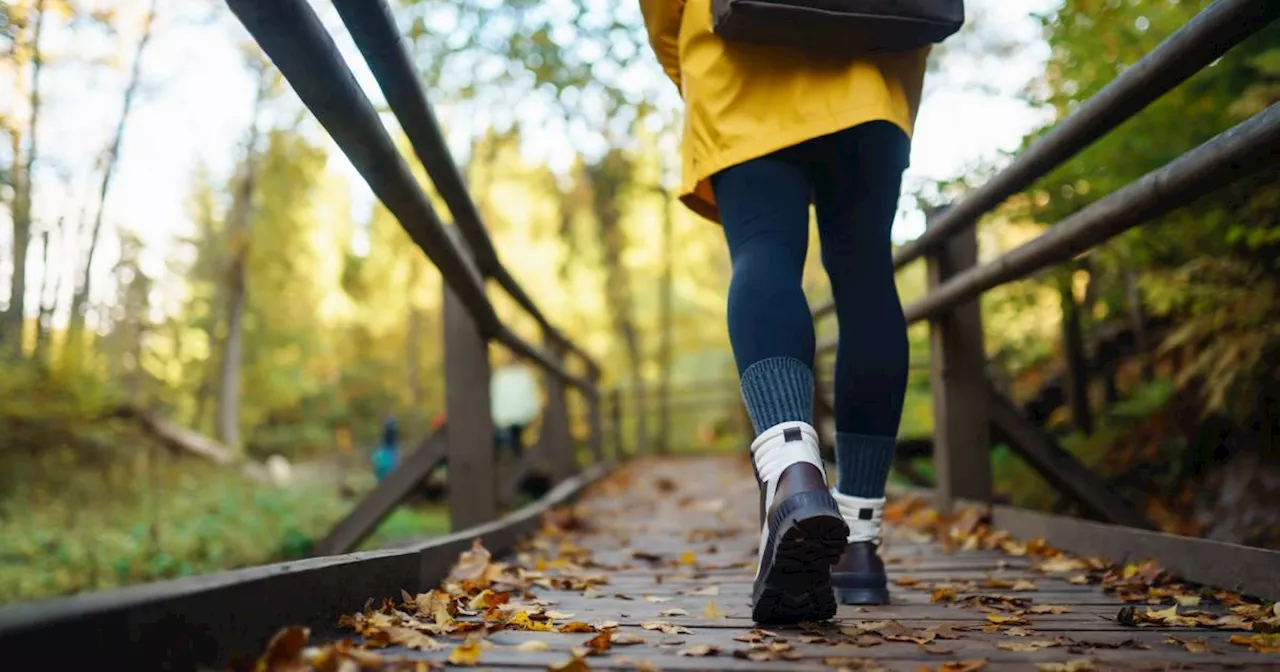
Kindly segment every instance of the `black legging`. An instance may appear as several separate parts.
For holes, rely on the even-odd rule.
[[[910,140],[898,127],[886,122],[871,122],[728,168],[711,179],[732,258],[733,271],[728,300],[728,330],[740,375],[754,363],[770,358],[791,357],[812,368],[816,346],[812,319],[801,284],[809,237],[809,205],[815,206],[824,267],[830,280],[839,328],[834,403],[837,432],[891,437],[897,434],[906,384],[908,349],[905,322],[894,279],[890,233],[900,195],[902,173],[908,162]]]

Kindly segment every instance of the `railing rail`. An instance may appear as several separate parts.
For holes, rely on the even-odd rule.
[[[1095,95],[986,184],[955,204],[928,213],[925,233],[895,251],[895,269],[923,257],[928,263],[928,293],[904,309],[908,323],[929,320],[935,433],[934,450],[937,504],[946,511],[959,499],[991,501],[990,437],[993,429],[1012,441],[1014,450],[1049,481],[1104,521],[1137,527],[1151,525],[1007,401],[987,380],[981,313],[978,300],[984,291],[1027,277],[1072,258],[1136,226],[1146,224],[1221,187],[1280,162],[1280,104],[1274,104],[1169,163],[1061,221],[1036,238],[983,265],[978,265],[975,226],[979,219],[1206,67],[1280,16],[1280,4],[1271,0],[1217,0]],[[833,313],[829,300],[813,310],[816,320]],[[819,344],[820,354],[836,349],[838,338]]]
[[[582,391],[590,413],[589,457],[597,462],[603,457],[598,364],[556,329],[502,263],[446,143],[386,3],[381,0],[338,1],[336,5],[419,159],[457,222],[447,227],[416,179],[323,24],[306,0],[226,0],[232,10],[382,202],[440,272],[444,282],[444,347],[447,423],[438,440],[428,441],[370,495],[320,543],[319,551],[341,554],[359,542],[441,462],[447,463],[450,519],[455,530],[487,523],[498,516],[504,498],[494,448],[494,430],[489,408],[489,341],[497,341],[546,373],[543,434],[537,445],[560,483],[579,471],[565,397],[568,387]],[[543,344],[528,342],[502,321],[486,293],[485,280],[492,278],[541,326]],[[565,357],[569,353],[579,358],[586,375],[578,374]]]

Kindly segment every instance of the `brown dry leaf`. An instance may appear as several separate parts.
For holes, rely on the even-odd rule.
[[[901,587],[906,587],[908,588],[916,586],[920,584],[920,580],[914,577],[906,576],[893,579],[893,583]]]
[[[686,609],[680,608],[673,608],[664,610],[659,613],[659,616],[664,617],[681,617],[689,615]]]
[[[1065,662],[1041,663],[1036,664],[1037,669],[1043,672],[1090,672],[1096,669],[1091,659],[1077,659]]]
[[[624,633],[620,634],[612,635],[611,641],[614,645],[623,646],[629,646],[641,644],[645,642],[646,638],[633,634]]]
[[[931,595],[931,602],[935,603],[942,602],[947,602],[955,600],[957,596],[957,592],[954,588],[948,587],[941,587],[937,588],[934,588]]]
[[[585,642],[585,646],[589,649],[589,655],[597,656],[604,655],[611,649],[612,643],[612,633],[609,629],[601,632],[596,636]]]
[[[1016,580],[1010,590],[1017,592],[1039,591],[1038,587],[1035,582],[1028,580]]]
[[[706,619],[720,619],[725,618],[725,614],[719,608],[713,600],[708,600],[708,601],[701,614],[702,617]]]
[[[480,640],[476,639],[470,639],[465,642],[450,652],[447,661],[450,665],[461,666],[475,666],[479,661],[481,650]]]
[[[1075,585],[1086,585],[1089,583],[1089,579],[1088,575],[1082,574],[1072,576],[1068,579],[1068,583]]]
[[[954,653],[960,649],[955,648],[951,648],[928,644],[917,644],[919,649],[927,653],[934,655],[948,655]]]
[[[991,623],[999,625],[1030,625],[1030,621],[1019,616],[1013,615],[1008,616],[1000,614],[987,614],[986,618]]]
[[[522,643],[515,648],[518,650],[524,652],[545,652],[550,651],[550,647],[547,642],[539,640],[531,640]]]
[[[868,634],[866,635],[861,635],[855,638],[852,643],[859,648],[866,648],[883,644],[886,640],[881,636]]]
[[[472,548],[460,554],[458,561],[451,570],[447,581],[476,581],[484,577],[490,563],[491,555],[487,549],[482,546],[479,537],[473,541]]]
[[[1230,643],[1249,647],[1251,651],[1258,653],[1280,653],[1280,635],[1274,634],[1242,635],[1238,634],[1230,636]]]
[[[384,629],[390,642],[412,649],[427,652],[442,650],[446,647],[424,633],[410,628],[402,627],[392,627]]]
[[[563,663],[549,666],[548,669],[551,672],[589,672],[590,668],[584,658],[574,655],[571,659]]]
[[[268,643],[265,653],[259,661],[258,668],[267,672],[292,672],[306,670],[310,667],[308,663],[302,659],[302,653],[309,638],[309,628],[295,626],[285,628],[277,632]]]
[[[1064,573],[1075,572],[1088,569],[1088,563],[1082,560],[1068,557],[1063,555],[1060,555],[1040,563],[1036,568],[1040,571],[1047,573]]]
[[[996,647],[1000,649],[1018,652],[1030,652],[1060,646],[1060,642],[1053,640],[1031,640],[1023,642],[997,642]]]
[[[597,599],[603,597],[604,594],[593,587],[588,585],[581,595],[585,598],[590,599]]]
[[[870,659],[859,659],[843,657],[828,657],[823,659],[824,664],[835,667],[838,672],[885,672],[886,669],[874,660]]]
[[[720,593],[720,589],[719,585],[711,585],[699,589],[688,591],[682,591],[682,594],[693,596],[718,596]]]
[[[1202,638],[1191,638],[1183,639],[1170,635],[1165,639],[1165,643],[1181,646],[1190,653],[1215,653],[1208,645],[1207,641]]]
[[[1047,614],[1058,615],[1072,612],[1069,607],[1057,605],[1033,605],[1028,611],[1034,614]]]
[[[987,667],[988,661],[984,659],[977,660],[955,661],[943,663],[939,668],[939,672],[977,672]]]
[[[945,624],[943,625],[928,627],[924,632],[925,635],[934,638],[948,640],[962,639],[962,634],[951,626]]]
[[[718,647],[706,644],[702,644],[678,651],[678,655],[688,657],[705,657],[718,655],[720,651]]]
[[[688,634],[692,634],[692,631],[685,627],[676,625],[663,621],[647,621],[641,623],[641,627],[646,630],[652,630],[660,631],[667,635]]]
[[[1031,635],[1033,631],[1020,627],[1010,627],[1002,633],[1007,636],[1018,637],[1026,637]]]
[[[559,626],[558,631],[562,633],[592,633],[597,631],[597,628],[587,623],[579,621],[572,621]]]

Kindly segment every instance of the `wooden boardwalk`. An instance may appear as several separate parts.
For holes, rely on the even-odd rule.
[[[790,628],[755,629],[748,604],[758,537],[755,484],[744,456],[637,461],[590,489],[574,508],[550,515],[542,533],[504,563],[476,552],[463,558],[445,589],[370,607],[335,630],[312,631],[310,647],[302,654],[320,669],[342,669],[334,663],[345,656],[363,659],[368,669],[425,669],[441,665],[473,664],[481,668],[593,669],[932,670],[1280,669],[1280,636],[1257,635],[1280,623],[1269,607],[1241,602],[1228,592],[1155,583],[1152,567],[1107,568],[983,532],[976,511],[959,517],[953,543],[941,544],[923,531],[936,516],[901,499],[886,515],[905,519],[889,531],[884,550],[894,586],[892,606],[872,608],[842,607],[835,622]],[[276,636],[277,670],[294,657],[289,635]],[[1159,621],[1140,628],[1120,623],[1121,619]],[[379,648],[352,650],[362,642]]]

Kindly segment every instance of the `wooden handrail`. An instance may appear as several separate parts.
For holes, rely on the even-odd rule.
[[[894,254],[894,268],[898,269],[920,258],[961,229],[975,225],[979,218],[1080,152],[1162,96],[1206,67],[1248,37],[1260,31],[1280,16],[1280,4],[1272,0],[1217,0],[1082,105],[1064,121],[1018,156],[1012,164],[958,203],[919,237],[901,246]],[[815,319],[831,314],[835,306],[830,300],[813,309]]]
[[[471,271],[468,252],[446,232],[445,226],[411,173],[373,107],[339,53],[332,38],[306,0],[276,0],[268,3],[255,0],[227,0],[227,4],[256,40],[382,202],[441,273],[444,282],[471,315],[483,335],[503,343],[514,352],[532,361],[565,383],[585,390],[591,387],[590,379],[575,376],[538,346],[531,345],[502,323],[485,292],[482,277]]]

